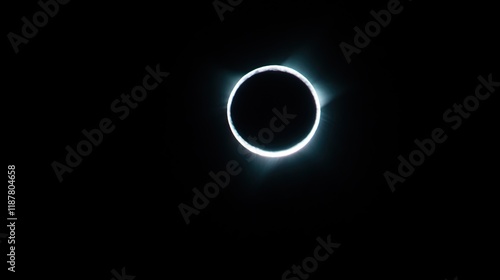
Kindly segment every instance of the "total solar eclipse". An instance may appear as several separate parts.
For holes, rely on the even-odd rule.
[[[312,84],[301,74],[292,68],[276,65],[271,65],[258,68],[246,74],[237,82],[228,99],[227,110],[228,123],[232,133],[239,143],[249,151],[264,157],[282,157],[290,155],[300,150],[307,145],[314,135],[319,125],[321,111],[318,96]]]

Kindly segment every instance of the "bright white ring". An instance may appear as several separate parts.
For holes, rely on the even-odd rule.
[[[244,75],[237,83],[233,89],[229,97],[227,107],[227,115],[228,121],[231,131],[240,144],[248,150],[261,156],[274,158],[288,156],[300,150],[307,145],[314,135],[319,125],[321,110],[318,96],[312,84],[301,74],[295,70],[288,67],[276,65],[271,65],[258,68]],[[253,146],[241,137],[234,126],[231,116],[231,106],[235,95],[240,86],[248,79],[254,75],[266,71],[279,71],[292,74],[300,79],[309,89],[314,99],[316,107],[316,116],[314,124],[310,132],[302,141],[290,148],[279,151],[269,151],[263,150],[257,147]]]

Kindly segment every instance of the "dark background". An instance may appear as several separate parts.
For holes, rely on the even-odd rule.
[[[221,23],[210,1],[139,1],[107,3],[96,1],[73,1],[61,7],[59,13],[15,54],[4,36],[4,105],[7,120],[3,136],[7,164],[15,164],[17,193],[16,276],[27,280],[29,274],[52,279],[112,279],[111,270],[124,268],[138,279],[281,279],[283,272],[312,254],[318,236],[343,244],[309,277],[312,279],[475,279],[491,275],[496,206],[494,191],[498,185],[498,97],[494,93],[456,132],[443,122],[442,113],[474,92],[479,74],[498,80],[498,13],[489,1],[439,3],[415,0],[401,2],[405,9],[348,65],[338,45],[343,41],[352,44],[355,26],[363,27],[372,18],[369,11],[386,8],[388,1],[243,1]],[[322,108],[322,118],[317,134],[305,149],[287,159],[246,161],[227,125],[225,106],[232,84],[245,73],[264,65],[281,64],[290,59],[298,60],[305,75],[323,85],[323,92],[334,98]],[[435,127],[444,127],[449,139],[392,193],[382,174],[387,170],[396,172],[398,155],[406,156],[415,148],[413,140],[427,138]],[[64,162],[66,144],[74,147],[83,137],[80,130],[97,128],[101,118],[112,117],[116,128],[61,184],[51,168],[52,161]],[[192,205],[192,188],[202,188],[210,179],[207,173],[221,171],[229,160],[239,161],[243,171],[186,226],[177,206],[181,203]],[[158,64],[171,75],[121,122],[110,110],[111,102],[143,81],[146,66]],[[20,33],[22,16],[30,17],[40,9],[35,0],[3,3],[4,33]],[[7,242],[1,241],[3,271]]]

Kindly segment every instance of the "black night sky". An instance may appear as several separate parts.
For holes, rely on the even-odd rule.
[[[106,3],[95,1],[32,0],[4,4],[4,104],[6,119],[3,145],[8,165],[15,165],[16,210],[15,249],[15,273],[10,271],[6,202],[0,233],[2,280],[37,276],[51,279],[148,280],[161,279],[437,279],[481,279],[495,275],[491,253],[497,214],[498,133],[499,51],[497,11],[491,2],[438,3],[417,0],[351,1],[141,1]],[[298,71],[312,83],[320,98],[321,118],[315,135],[303,149],[287,157],[263,158],[242,147],[231,132],[227,116],[227,102],[232,89],[243,75],[266,65],[282,65]],[[236,126],[244,138],[254,135],[265,149],[273,151],[289,148],[308,135],[315,119],[315,103],[306,85],[290,74],[276,72],[256,75],[239,89],[231,111]],[[264,127],[273,132],[273,140],[263,144],[257,137]],[[276,115],[285,109],[296,117],[287,124]],[[269,127],[273,118],[286,127],[278,132]]]

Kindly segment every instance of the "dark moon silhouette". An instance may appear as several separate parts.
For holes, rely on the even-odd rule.
[[[252,145],[263,150],[272,152],[285,150],[291,148],[304,140],[311,132],[314,126],[318,112],[315,99],[310,88],[302,79],[291,73],[281,71],[270,70],[262,72],[257,72],[240,84],[234,94],[230,110],[231,117],[234,128],[241,137]]]

